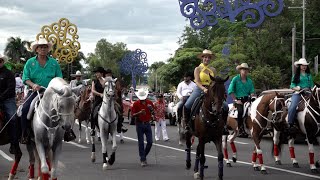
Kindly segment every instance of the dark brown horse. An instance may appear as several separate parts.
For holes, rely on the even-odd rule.
[[[191,166],[191,159],[190,155],[191,147],[191,140],[192,134],[198,138],[198,144],[196,152],[196,157],[194,171],[195,172],[194,176],[197,178],[203,179],[204,175],[205,163],[206,160],[205,155],[205,144],[211,142],[211,141],[215,143],[218,154],[218,176],[220,180],[224,179],[223,178],[223,162],[222,143],[222,139],[223,131],[225,123],[227,117],[227,113],[223,113],[222,107],[225,94],[225,88],[224,83],[228,78],[224,79],[217,77],[210,77],[212,81],[210,85],[206,94],[204,94],[203,101],[199,113],[195,114],[194,125],[194,130],[190,133],[186,133],[186,144],[187,148],[186,151],[187,153],[186,166],[188,170]],[[200,170],[199,167],[199,162],[200,164]]]
[[[0,106],[0,130],[2,130],[2,132],[0,134],[0,145],[5,145],[10,143],[9,134],[9,125],[5,127],[4,127],[6,123],[5,122],[5,118],[4,113]],[[9,175],[8,180],[13,180],[17,170],[18,166],[19,163],[22,156],[22,154],[19,146],[18,144],[16,151],[14,155],[15,156],[14,160],[15,159],[10,172]]]
[[[81,143],[81,137],[82,125],[81,127],[82,122],[85,122],[86,124],[86,129],[85,131],[87,144],[90,144],[89,134],[89,130],[88,125],[90,121],[90,116],[92,103],[90,99],[91,90],[91,86],[86,86],[83,91],[82,93],[81,91],[79,103],[76,107],[75,110],[75,119],[78,119],[79,125],[79,137],[78,142]]]
[[[251,108],[250,117],[252,121],[247,129],[250,129],[251,135],[255,145],[252,156],[252,163],[255,171],[259,170],[264,174],[267,174],[266,169],[263,163],[263,157],[261,148],[260,144],[262,137],[267,129],[267,123],[271,123],[272,127],[280,131],[282,130],[285,124],[282,119],[282,114],[285,108],[284,96],[279,94],[275,92],[271,92],[267,94],[264,94],[258,98],[252,103]],[[256,163],[257,158],[259,161],[260,169]],[[269,113],[273,114],[269,120]]]

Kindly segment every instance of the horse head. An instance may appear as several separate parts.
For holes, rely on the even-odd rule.
[[[315,85],[312,89],[311,97],[310,102],[311,107],[313,103],[314,104],[316,105],[319,110],[320,108],[320,85],[316,83],[315,84]]]
[[[54,96],[53,94],[53,98],[51,102],[52,103],[50,112],[51,116],[51,120],[54,122],[58,122],[61,124],[62,128],[66,130],[71,128],[71,124],[74,120],[74,108],[76,100],[76,99],[71,88],[66,84],[61,87],[53,86],[49,88],[57,95]]]
[[[115,89],[116,83],[115,83],[117,79],[118,78],[113,79],[112,77],[106,77],[105,79],[106,83],[105,81],[104,96],[104,98],[108,98],[116,96],[115,95]]]
[[[216,77],[212,77],[210,74],[210,79],[212,80],[211,84],[210,84],[208,89],[208,93],[206,94],[207,98],[204,99],[204,104],[207,108],[210,107],[209,111],[211,111],[214,115],[218,115],[221,114],[222,110],[222,105],[225,98],[226,92],[225,88],[224,83],[228,80],[229,76],[224,79],[218,76]]]
[[[275,93],[270,101],[268,109],[272,112],[272,121],[276,123],[281,123],[282,121],[280,120],[283,120],[282,115],[285,109],[286,108],[284,95],[282,95],[277,92],[275,92]]]

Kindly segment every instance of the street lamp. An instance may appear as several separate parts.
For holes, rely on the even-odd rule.
[[[303,0],[303,5],[300,7],[287,7],[290,9],[297,9],[302,8],[303,12],[303,37],[302,42],[303,40],[302,45],[302,58],[305,58],[305,8],[306,10],[305,4],[305,0]]]

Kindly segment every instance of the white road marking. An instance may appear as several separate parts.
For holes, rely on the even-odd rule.
[[[64,142],[70,144],[71,144],[78,147],[85,149],[89,148],[88,147],[78,144],[74,142]]]
[[[9,161],[15,161],[13,159],[1,150],[0,151],[0,155],[2,156]]]
[[[271,169],[284,172],[298,175],[313,178],[320,179],[320,176],[313,175],[305,173],[298,172],[285,169],[275,167],[271,166],[266,166],[265,164],[265,167]],[[168,146],[164,145],[158,144],[153,143],[153,145],[160,147],[162,147],[168,149],[174,150],[176,151],[185,152],[185,150]],[[236,162],[238,163],[248,165],[252,166],[251,165],[253,164],[251,162],[239,161]],[[137,141],[139,140],[132,138],[123,136],[125,137],[123,138],[134,141],[138,142]],[[217,159],[217,157],[216,156],[208,155],[207,154],[204,156],[211,158]],[[195,154],[197,153],[193,151],[190,153]]]

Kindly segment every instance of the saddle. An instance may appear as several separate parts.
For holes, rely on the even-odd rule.
[[[200,95],[202,96],[196,98],[192,106],[190,114],[191,119],[194,119],[191,117],[197,116],[195,115],[199,114],[201,105],[202,105],[204,95]]]
[[[229,117],[237,119],[238,115],[238,112],[237,108],[234,107],[233,104],[228,104],[229,110],[228,115]],[[251,104],[250,102],[246,102],[244,105],[244,112],[242,118],[243,118],[248,115],[249,117],[249,114],[248,114],[250,111]]]
[[[296,109],[297,111],[298,112],[303,111],[305,109],[306,105],[304,100],[302,99],[301,99],[298,104]],[[290,107],[291,103],[291,98],[292,97],[288,98],[285,102],[286,107]],[[303,95],[303,96],[307,102],[310,98],[310,95]]]

